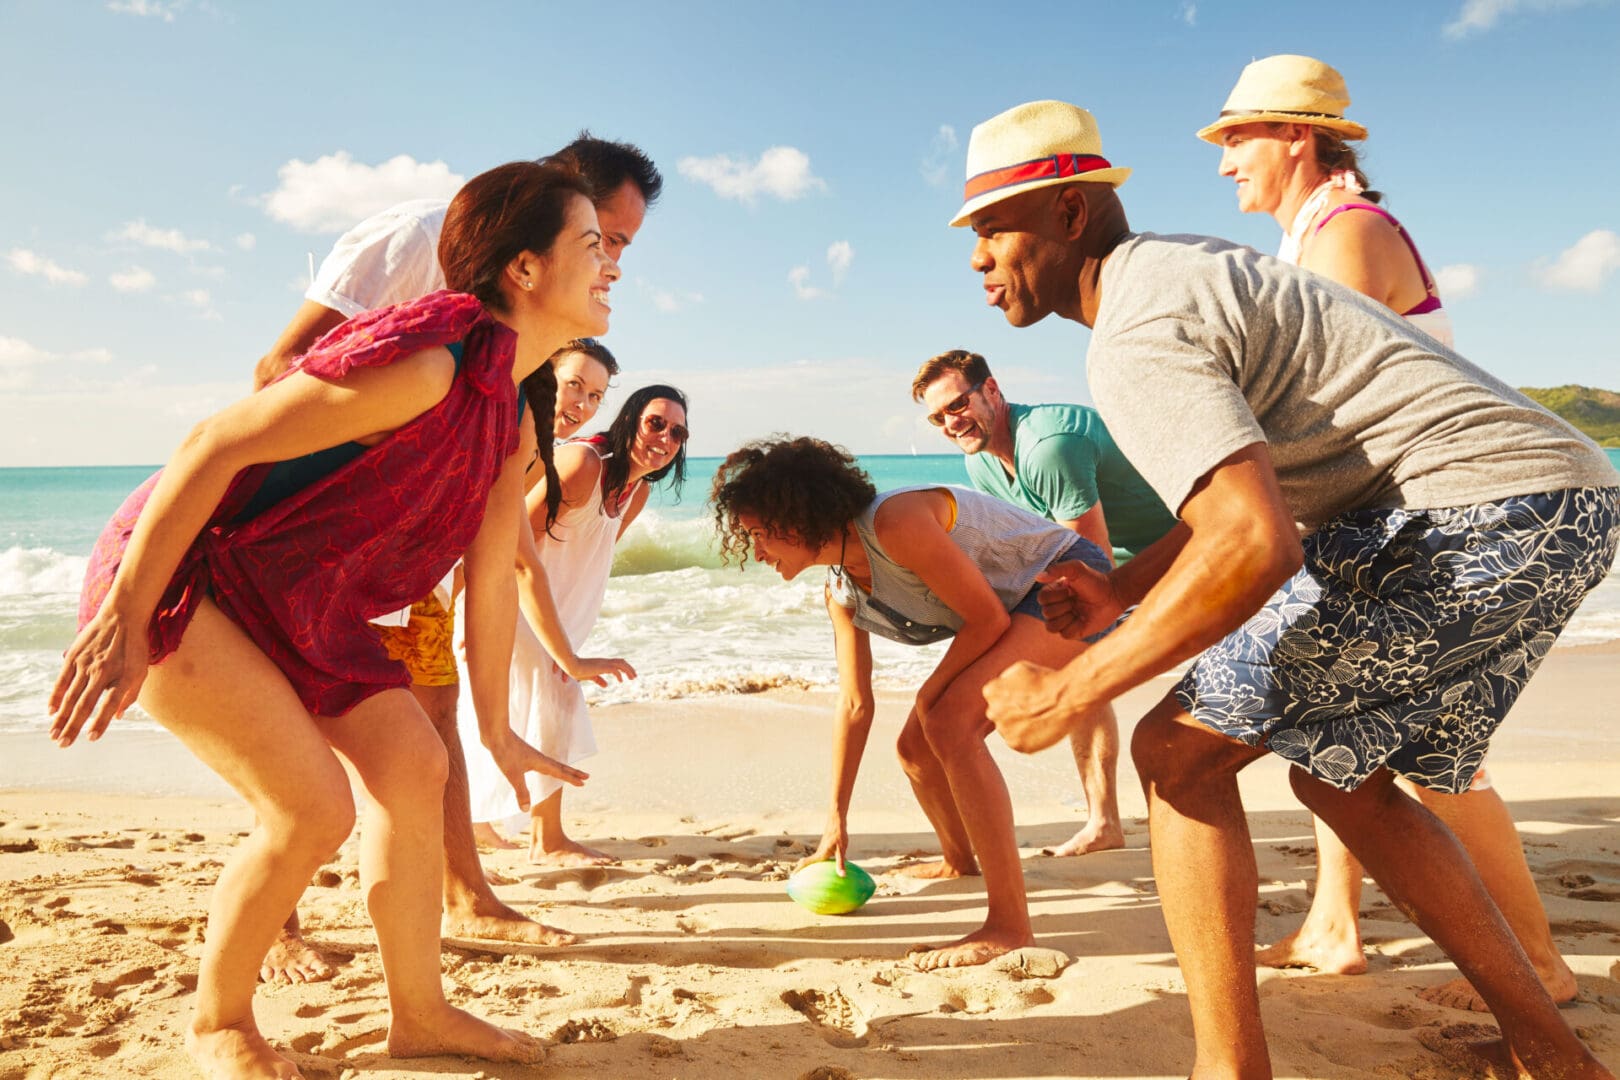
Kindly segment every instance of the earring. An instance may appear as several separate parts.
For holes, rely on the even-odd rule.
[[[533,282],[529,280],[523,281],[523,287],[526,289],[533,289]]]

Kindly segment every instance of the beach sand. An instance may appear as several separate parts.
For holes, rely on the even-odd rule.
[[[551,1041],[543,1066],[507,1067],[447,1058],[394,1062],[383,1054],[387,1013],[377,953],[358,887],[353,839],[314,879],[302,906],[308,936],[342,963],[332,982],[260,989],[260,1026],[313,1077],[401,1077],[866,1078],[1181,1077],[1192,1064],[1191,1023],[1153,885],[1141,792],[1127,760],[1120,769],[1128,848],[1075,859],[1043,857],[1085,818],[1066,747],[1024,759],[992,740],[1014,796],[1034,923],[1041,947],[1002,967],[921,974],[904,963],[906,946],[958,937],[982,920],[984,897],[977,879],[920,886],[881,873],[935,843],[891,752],[907,699],[884,695],[851,813],[852,858],[880,876],[878,896],[849,917],[813,917],[783,893],[787,868],[819,838],[826,798],[831,694],[778,692],[599,709],[592,782],[564,801],[573,834],[623,860],[603,869],[538,871],[516,850],[485,855],[499,894],[526,912],[585,938],[558,951],[445,942],[443,979],[452,1002]],[[103,743],[58,752],[42,735],[0,741],[0,1078],[193,1076],[181,1049],[210,887],[249,813],[164,734],[114,731]],[[1610,1068],[1620,1070],[1620,758],[1612,711],[1620,695],[1620,652],[1601,648],[1557,650],[1531,685],[1494,747],[1491,770],[1519,825],[1559,943],[1579,979],[1579,1000],[1563,1014]],[[1438,950],[1369,886],[1362,906],[1371,972],[1358,978],[1263,970],[1260,995],[1278,1077],[1481,1077],[1461,1046],[1495,1031],[1489,1017],[1427,1005],[1414,992],[1455,974]],[[1259,941],[1271,942],[1299,924],[1313,863],[1310,826],[1276,761],[1261,761],[1242,777],[1260,871]],[[1126,730],[1170,686],[1162,679],[1119,703]]]

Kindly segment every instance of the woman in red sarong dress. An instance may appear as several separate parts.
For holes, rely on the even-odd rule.
[[[389,1051],[396,1056],[473,1055],[498,1060],[536,1060],[543,1049],[528,1035],[495,1027],[447,1004],[440,984],[439,925],[445,749],[366,620],[419,599],[464,555],[468,611],[468,663],[481,729],[503,772],[526,794],[525,772],[584,778],[517,739],[508,721],[505,697],[517,607],[514,567],[526,462],[518,453],[519,385],[568,339],[605,333],[616,264],[604,254],[588,187],[570,167],[518,161],[477,176],[458,193],[447,216],[439,254],[452,290],[353,319],[326,336],[281,380],[196,425],[164,470],[133,494],[96,545],[81,607],[81,626],[51,697],[52,738],[67,747],[84,731],[92,741],[137,701],[245,797],[258,821],[222,871],[211,902],[188,1049],[207,1077],[299,1076],[258,1032],[251,1007],[259,963],[311,875],[348,836],[356,816],[349,773],[365,802],[360,870],[391,1000]]]

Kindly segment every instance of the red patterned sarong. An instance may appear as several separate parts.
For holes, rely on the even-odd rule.
[[[338,379],[357,368],[383,365],[432,347],[465,341],[463,363],[443,401],[353,460],[246,521],[234,522],[272,466],[256,465],[240,472],[172,578],[149,625],[151,661],[158,663],[177,648],[202,597],[209,596],[279,666],[312,714],[341,716],[371,694],[411,682],[402,665],[388,656],[369,620],[405,607],[429,594],[469,546],[483,520],[488,494],[507,457],[517,449],[517,397],[512,375],[516,338],[469,295],[444,291],[355,317],[324,336],[292,368],[325,379]],[[134,491],[104,530],[90,559],[79,612],[81,628],[102,604],[158,473]]]

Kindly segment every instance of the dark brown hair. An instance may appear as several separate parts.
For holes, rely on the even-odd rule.
[[[581,130],[577,138],[552,156],[571,160],[587,178],[601,198],[612,198],[628,179],[633,182],[642,195],[646,208],[650,210],[661,194],[663,179],[655,164],[640,148],[628,142],[604,140],[593,136],[589,130]]]
[[[737,519],[745,513],[758,517],[766,530],[816,549],[827,543],[869,506],[878,494],[873,482],[847,450],[816,438],[781,436],[748,444],[728,455],[716,473],[709,499],[714,507],[722,560],[745,562],[753,546],[747,530]]]
[[[499,166],[471,178],[452,199],[446,214],[437,253],[449,289],[472,294],[495,313],[507,311],[507,300],[501,289],[502,276],[510,262],[525,250],[541,256],[551,249],[563,227],[571,201],[577,197],[591,198],[591,186],[571,163],[552,161],[541,163],[520,161]],[[546,476],[547,525],[554,519],[561,506],[561,485],[553,464],[554,422],[557,383],[550,360],[524,379],[520,387],[531,415]]]
[[[689,413],[687,398],[679,389],[663,384],[654,384],[634,390],[626,399],[612,423],[599,438],[608,455],[604,462],[601,483],[605,503],[615,501],[627,485],[631,466],[630,450],[642,422],[642,416],[647,406],[657,400],[666,400],[676,403]],[[655,485],[667,477],[673,477],[670,489],[678,499],[685,477],[686,443],[681,442],[668,463],[645,478],[649,485]]]
[[[587,337],[572,340],[554,352],[547,362],[553,365],[569,354],[580,353],[597,362],[605,369],[610,377],[620,374],[620,367],[614,355],[595,338]]]
[[[936,356],[923,363],[916,374],[911,387],[913,401],[921,401],[928,387],[947,372],[952,371],[959,373],[971,384],[982,383],[991,377],[991,372],[986,361],[982,355],[964,350],[951,350]]]

